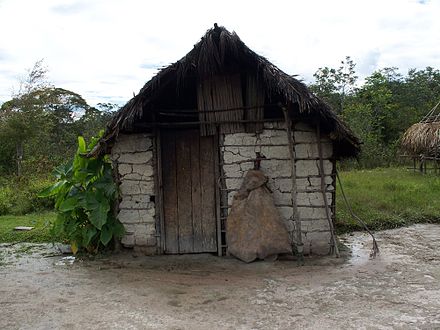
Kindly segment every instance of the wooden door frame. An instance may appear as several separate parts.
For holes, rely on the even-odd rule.
[[[156,235],[159,242],[157,243],[158,249],[158,254],[165,254],[166,249],[164,209],[164,195],[163,182],[162,159],[162,150],[161,146],[162,136],[162,129],[157,129],[155,136],[155,169],[156,177],[155,182],[156,202],[155,200],[156,218],[156,231],[159,233]],[[222,256],[221,221],[220,215],[221,213],[220,197],[221,195],[220,186],[218,182],[220,178],[221,172],[219,156],[219,135],[218,133],[213,136],[214,154],[214,178],[215,180],[214,185],[215,209],[217,240],[217,252],[218,256]]]

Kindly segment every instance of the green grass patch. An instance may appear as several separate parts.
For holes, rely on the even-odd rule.
[[[367,223],[370,229],[375,230],[394,228],[416,223],[427,222],[435,222],[440,223],[440,176],[422,174],[401,168],[380,168],[371,170],[356,170],[339,172],[345,194],[355,214]],[[348,232],[363,229],[361,225],[352,218],[344,202],[338,185],[336,207],[336,228],[338,233]]]
[[[20,216],[8,215],[0,216],[0,243],[17,242],[22,242],[39,243],[57,241],[52,236],[50,232],[51,225],[54,221],[56,217],[56,212],[43,212],[41,213],[33,213]],[[15,231],[14,228],[18,226],[26,226],[35,227],[29,231]]]

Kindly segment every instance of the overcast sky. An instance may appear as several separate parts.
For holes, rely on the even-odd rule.
[[[13,88],[17,88],[19,79],[36,61],[43,58],[49,69],[49,77],[55,86],[71,90],[80,94],[92,105],[102,101],[124,104],[162,67],[183,57],[210,27],[216,22],[230,30],[234,30],[251,49],[264,56],[289,74],[297,74],[307,82],[313,81],[313,73],[321,66],[337,67],[340,61],[347,55],[351,56],[357,64],[357,72],[362,78],[379,68],[396,66],[405,74],[409,68],[424,68],[428,65],[440,70],[440,0],[324,1],[229,0],[213,1],[174,1],[162,0],[146,1],[124,0],[69,0],[0,0],[0,102],[10,99]]]

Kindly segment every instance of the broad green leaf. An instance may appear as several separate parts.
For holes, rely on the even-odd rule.
[[[41,191],[38,195],[38,197],[45,198],[43,197],[48,197],[56,195],[60,190],[65,183],[66,185],[66,180],[62,180],[55,183],[55,184]]]
[[[101,243],[105,246],[109,243],[113,235],[112,228],[108,225],[104,225],[101,230],[100,239]]]
[[[106,206],[104,203],[99,205],[99,207],[91,211],[89,217],[91,223],[99,230],[101,230],[102,226],[106,223],[107,219],[107,214],[110,208],[109,207],[108,202]]]
[[[78,204],[78,198],[76,197],[70,197],[66,199],[59,205],[59,209],[61,212],[65,212],[73,210]]]
[[[82,136],[78,136],[78,152],[81,153],[86,153],[87,149],[86,147],[86,143],[83,137]]]
[[[84,235],[83,233],[84,246],[88,246],[97,232],[97,229],[93,226],[87,226],[85,227],[84,228]]]

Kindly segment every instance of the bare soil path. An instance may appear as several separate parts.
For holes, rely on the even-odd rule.
[[[292,329],[297,328],[330,329],[342,328],[349,329],[440,329],[440,225],[416,225],[411,227],[376,233],[382,253],[377,259],[369,260],[371,241],[365,234],[357,233],[343,237],[344,242],[352,248],[353,254],[344,258],[306,259],[306,265],[300,268],[295,261],[260,262],[245,264],[233,259],[216,257],[209,255],[150,257],[133,257],[130,253],[90,260],[76,260],[71,264],[69,259],[64,259],[49,245],[30,245],[0,246],[0,329],[225,329]]]

